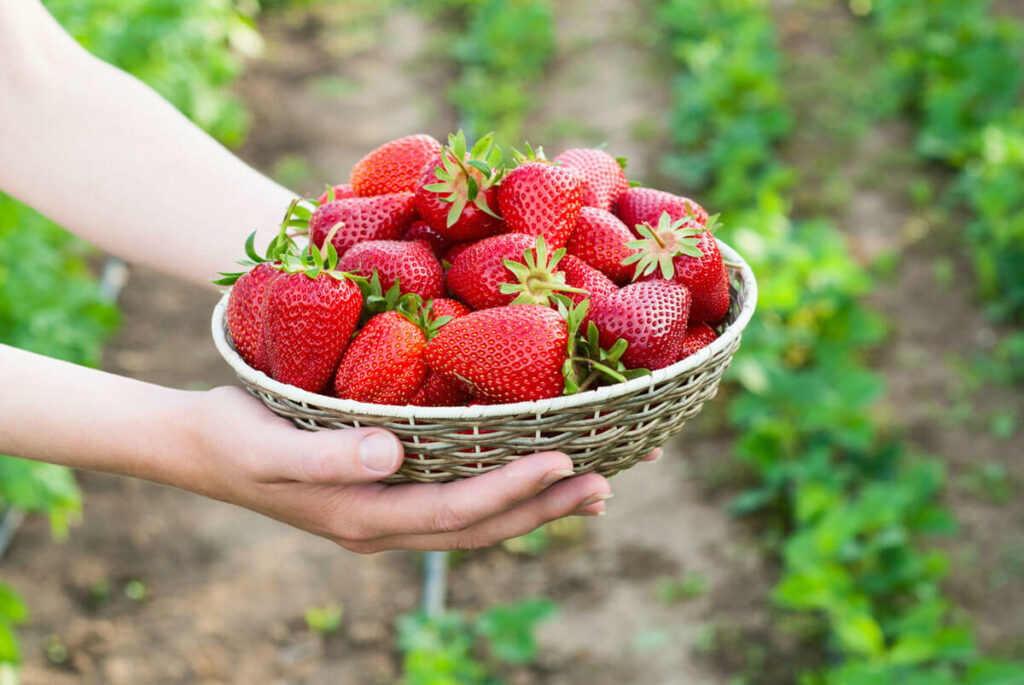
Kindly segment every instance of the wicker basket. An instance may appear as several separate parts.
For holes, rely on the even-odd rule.
[[[740,344],[742,332],[754,312],[757,294],[756,283],[751,269],[735,251],[718,240],[723,259],[730,265],[731,308],[715,342],[680,362],[643,377],[581,393],[538,401],[489,406],[443,407],[386,406],[327,397],[282,384],[248,366],[236,352],[225,325],[226,294],[214,310],[211,329],[217,347],[248,390],[275,412],[306,430],[322,430],[376,425],[395,433],[405,445],[406,461],[385,483],[450,481],[483,473],[523,455],[539,451],[558,450],[571,456],[577,473],[595,471],[608,476],[630,467],[682,429],[686,421],[699,413],[704,402],[715,395],[722,376]]]

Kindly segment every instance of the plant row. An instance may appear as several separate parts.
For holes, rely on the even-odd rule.
[[[729,0],[720,3],[668,0],[657,5],[657,24],[664,29],[665,50],[681,74],[675,81],[673,138],[682,150],[666,168],[682,184],[709,183],[709,195],[731,209],[722,218],[729,238],[761,276],[759,310],[748,330],[732,373],[746,391],[732,402],[730,420],[737,432],[736,453],[756,475],[756,484],[733,501],[736,514],[761,513],[777,540],[782,573],[772,597],[783,608],[808,614],[820,625],[830,666],[802,674],[803,683],[1009,683],[1024,678],[1021,667],[989,661],[977,654],[969,628],[957,619],[940,586],[948,563],[943,553],[924,548],[925,536],[952,531],[953,519],[939,501],[944,475],[938,461],[916,458],[876,424],[871,407],[885,392],[884,380],[866,366],[865,355],[883,339],[885,324],[860,302],[871,289],[871,278],[850,258],[845,241],[835,226],[824,220],[789,221],[783,190],[796,173],[776,159],[775,144],[784,137],[790,117],[785,100],[776,27],[765,0]]]
[[[917,125],[916,150],[921,157],[950,165],[959,171],[959,178],[947,200],[949,205],[964,204],[972,213],[964,243],[974,265],[981,293],[995,319],[1018,325],[1024,324],[1024,179],[1024,28],[1010,19],[993,17],[988,0],[936,0],[920,3],[879,0],[871,5],[867,22],[888,52],[887,91],[893,95],[893,104],[910,113]],[[1000,352],[1017,381],[1024,380],[1024,331],[1019,331],[1004,342]]]

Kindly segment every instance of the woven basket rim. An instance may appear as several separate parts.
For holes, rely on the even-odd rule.
[[[289,400],[312,407],[347,414],[403,419],[409,421],[437,419],[457,420],[502,417],[527,414],[539,415],[571,407],[602,404],[608,400],[647,389],[667,379],[685,375],[702,364],[719,350],[729,345],[746,327],[755,312],[757,297],[757,284],[753,273],[746,261],[734,249],[716,238],[722,256],[743,283],[745,300],[736,318],[714,342],[683,360],[645,376],[579,393],[541,400],[506,404],[450,407],[435,407],[384,405],[334,398],[307,391],[276,381],[246,364],[228,341],[224,321],[229,294],[225,293],[214,309],[211,322],[212,333],[216,348],[241,379],[247,383]]]

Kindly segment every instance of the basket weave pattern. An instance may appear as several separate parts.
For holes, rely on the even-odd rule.
[[[730,265],[731,307],[715,342],[685,360],[644,377],[571,396],[507,405],[437,408],[383,406],[326,397],[283,385],[248,367],[236,353],[225,326],[226,295],[213,313],[213,333],[218,349],[237,373],[244,386],[276,413],[306,430],[322,430],[371,426],[384,428],[394,433],[405,445],[406,459],[398,472],[385,481],[390,483],[447,481],[477,475],[529,453],[551,450],[564,452],[572,458],[576,474],[594,471],[609,476],[630,467],[681,430],[686,421],[699,414],[705,401],[715,396],[722,376],[739,346],[742,331],[752,315],[756,301],[756,284],[751,271],[735,251],[718,241],[724,258]]]

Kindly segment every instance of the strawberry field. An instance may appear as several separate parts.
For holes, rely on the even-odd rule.
[[[716,399],[667,446],[663,458],[616,475],[604,518],[567,518],[491,549],[450,553],[445,614],[419,612],[426,556],[408,551],[360,556],[247,511],[149,483],[0,459],[0,506],[27,514],[0,563],[0,683],[405,683],[409,685],[508,683],[934,684],[1009,685],[1024,683],[1024,80],[1024,14],[1014,2],[859,0],[589,0],[272,1],[243,3],[47,1],[48,8],[88,49],[142,78],[251,164],[297,191],[319,196],[325,182],[342,183],[365,152],[403,135],[464,130],[473,141],[491,131],[503,149],[541,143],[552,158],[568,148],[599,146],[627,159],[630,179],[695,198],[722,222],[717,234],[750,261],[761,286],[758,310]],[[174,387],[204,389],[236,381],[210,341],[209,316],[219,296],[136,266],[116,303],[96,283],[105,259],[5,195],[0,199],[0,342]],[[46,254],[29,265],[11,255]]]

